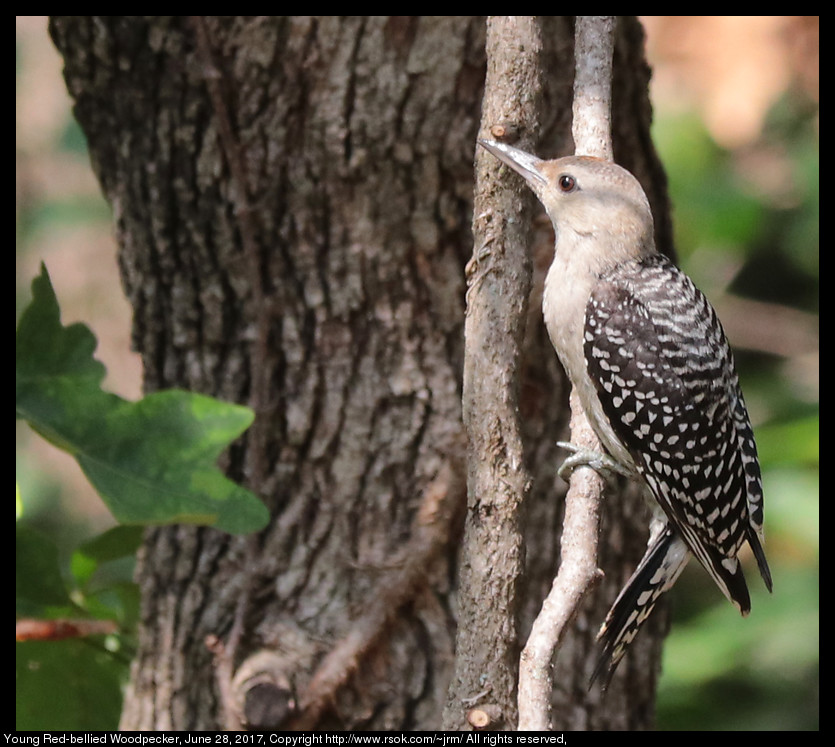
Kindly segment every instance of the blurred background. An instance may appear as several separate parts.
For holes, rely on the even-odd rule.
[[[658,704],[658,729],[737,729],[806,730],[818,728],[819,624],[818,611],[819,379],[819,17],[641,17],[647,31],[647,54],[653,69],[654,138],[669,176],[680,265],[715,304],[733,346],[761,454],[766,494],[766,548],[774,576],[775,593],[768,596],[752,568],[752,613],[745,621],[716,591],[708,577],[692,564],[674,589],[674,619],[665,654]],[[141,367],[130,345],[130,309],[121,291],[110,213],[89,166],[84,138],[74,120],[61,73],[61,61],[48,36],[46,17],[16,17],[16,303],[18,316],[30,297],[29,285],[45,261],[61,307],[63,324],[83,320],[100,340],[96,355],[108,368],[105,388],[129,400],[141,397]],[[76,545],[115,524],[74,461],[17,423],[16,475],[23,521],[51,537],[65,563]],[[113,713],[105,723],[83,728],[113,728]],[[114,572],[130,579],[129,563]]]

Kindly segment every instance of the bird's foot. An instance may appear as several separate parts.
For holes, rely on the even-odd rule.
[[[558,475],[567,482],[574,469],[581,466],[587,466],[593,469],[605,478],[609,478],[614,474],[631,477],[631,473],[613,458],[601,452],[578,446],[569,442],[558,441],[556,445],[572,453],[563,462],[558,471]]]

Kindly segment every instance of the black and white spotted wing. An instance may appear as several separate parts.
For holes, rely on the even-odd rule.
[[[636,466],[675,529],[728,598],[745,614],[751,609],[748,590],[736,556],[744,541],[751,544],[767,587],[772,585],[760,538],[762,523],[762,486],[753,436],[730,350],[714,310],[694,284],[663,255],[656,256],[623,263],[601,277],[589,299],[586,311],[584,350],[589,373],[611,427],[632,456]]]

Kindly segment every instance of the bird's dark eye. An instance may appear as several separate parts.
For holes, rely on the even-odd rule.
[[[559,187],[562,192],[567,193],[574,191],[576,187],[576,179],[572,176],[567,174],[563,174],[558,177],[557,182]]]

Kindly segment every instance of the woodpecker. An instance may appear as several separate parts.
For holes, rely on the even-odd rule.
[[[604,690],[643,622],[649,617],[659,597],[673,585],[693,554],[725,595],[745,617],[750,611],[750,597],[737,553],[748,542],[766,587],[772,591],[772,580],[763,548],[763,491],[755,441],[729,345],[714,309],[692,281],[655,247],[652,212],[638,179],[614,162],[583,156],[544,160],[501,142],[478,140],[484,148],[522,176],[544,206],[556,232],[555,256],[545,279],[543,310],[547,331],[560,360],[606,453],[602,462],[641,481],[654,499],[655,518],[647,551],[610,610],[599,632],[602,650],[591,681],[603,674]],[[567,460],[572,465],[601,463],[579,452]]]

